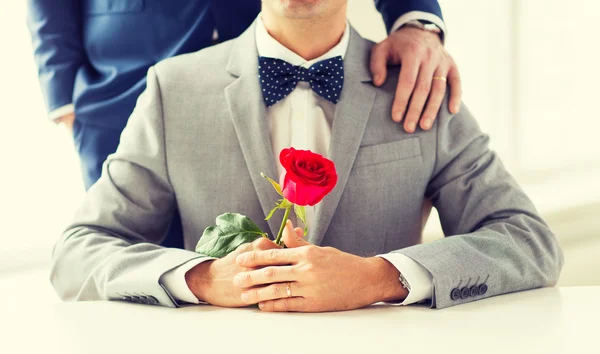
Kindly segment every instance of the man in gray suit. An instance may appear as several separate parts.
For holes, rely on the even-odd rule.
[[[347,0],[263,0],[263,13],[241,37],[209,49],[165,60],[149,70],[147,85],[122,136],[118,151],[107,160],[101,180],[90,189],[73,223],[59,240],[54,250],[51,281],[64,300],[122,300],[175,307],[182,303],[206,303],[231,307],[255,304],[267,311],[327,311],[358,308],[380,301],[404,305],[426,301],[433,307],[442,308],[500,294],[556,284],[563,262],[561,247],[531,203],[488,146],[488,140],[464,106],[455,117],[443,108],[432,130],[408,134],[389,120],[399,68],[390,69],[390,78],[383,87],[374,87],[369,70],[369,54],[372,44],[359,36],[346,21]],[[259,173],[275,176],[282,170],[273,157],[284,147],[311,148],[335,161],[339,184],[314,210],[308,210],[309,242],[305,242],[289,222],[284,237],[288,249],[280,249],[263,238],[217,260],[192,252],[203,230],[224,212],[240,212],[274,235],[280,226],[275,218],[263,221],[278,195]],[[421,245],[423,205],[429,199],[437,209],[447,238]],[[186,250],[159,247],[175,209],[181,213]],[[446,84],[442,78],[432,84]]]

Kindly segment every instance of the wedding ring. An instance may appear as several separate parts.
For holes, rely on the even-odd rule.
[[[287,284],[286,282],[286,289],[287,297],[290,298],[292,297],[291,284],[289,281]]]
[[[444,77],[440,76],[435,76],[434,75],[433,80],[440,80],[445,82],[448,80]]]

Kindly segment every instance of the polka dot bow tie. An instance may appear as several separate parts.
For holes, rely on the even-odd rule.
[[[279,59],[264,57],[259,57],[259,78],[264,100],[267,107],[271,106],[288,96],[296,87],[299,81],[304,81],[308,82],[315,93],[336,105],[339,100],[344,82],[343,61],[341,55],[333,58],[327,59],[316,63],[308,69],[299,66],[295,66],[285,61]]]

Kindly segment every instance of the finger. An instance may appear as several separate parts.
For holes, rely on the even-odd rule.
[[[272,241],[268,239],[262,237],[250,243],[246,243],[239,246],[231,255],[236,257],[241,254],[251,251],[256,250],[265,250],[277,248],[281,248]]]
[[[261,269],[238,273],[233,279],[234,285],[240,288],[248,288],[253,286],[283,282],[296,281],[297,279],[292,266],[269,266]]]
[[[304,230],[302,228],[296,227],[294,230],[294,231],[297,235],[297,237],[304,239]]]
[[[455,114],[459,113],[462,96],[462,84],[459,71],[455,64],[450,70],[448,74],[448,81],[450,88],[449,109],[451,113]]]
[[[257,304],[257,303],[271,300],[292,298],[289,297],[287,291],[289,285],[290,287],[290,293],[296,296],[300,295],[300,288],[297,283],[287,283],[282,283],[272,284],[267,286],[259,287],[251,289],[244,291],[241,295],[241,299],[244,303],[249,304]]]
[[[249,268],[250,267],[262,267],[272,265],[286,265],[295,263],[299,258],[299,252],[295,249],[290,248],[286,249],[271,249],[263,251],[252,251],[246,252],[237,256],[236,261],[238,265]]]
[[[411,133],[415,131],[426,101],[430,93],[433,76],[435,69],[434,65],[423,65],[420,69],[418,80],[411,97],[410,102],[410,106],[405,118],[404,127],[407,132]]]
[[[303,239],[303,233],[300,235],[294,231],[292,222],[288,220],[286,224],[283,232],[282,239],[285,245],[289,248],[293,248],[310,245],[311,244]]]
[[[420,125],[422,129],[427,130],[431,128],[441,106],[446,92],[447,82],[441,79],[433,79],[432,84],[431,91],[428,98],[426,106],[421,118]],[[443,70],[438,69],[433,76],[436,78],[447,78],[447,72]]]
[[[373,77],[373,82],[376,86],[380,86],[384,83],[387,76],[387,70],[388,46],[387,41],[383,41],[373,47],[371,53],[370,66],[370,70]]]
[[[392,119],[396,122],[401,122],[408,107],[409,100],[414,88],[418,76],[419,64],[416,60],[407,61],[403,62],[401,68],[399,76],[399,80],[392,108]]]
[[[229,255],[227,256],[233,256],[237,257],[239,255],[253,250],[254,242],[252,244],[246,243],[239,246]]]
[[[260,310],[268,312],[306,312],[306,300],[301,297],[293,297],[291,298],[285,298],[276,300],[272,300],[261,302],[259,302],[259,306]]]
[[[262,237],[252,242],[252,249],[255,250],[266,250],[271,249],[280,248],[276,243],[266,238]]]

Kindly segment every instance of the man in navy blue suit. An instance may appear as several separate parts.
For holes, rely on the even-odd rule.
[[[49,118],[68,127],[72,131],[80,159],[85,188],[90,188],[101,175],[102,164],[108,155],[116,151],[120,135],[135,105],[136,99],[146,86],[145,75],[149,67],[161,60],[175,55],[197,51],[210,45],[237,37],[253,22],[261,8],[260,0],[197,0],[175,1],[151,0],[28,0],[28,22],[32,37],[39,77],[49,114]],[[409,132],[414,132],[419,121],[422,129],[430,128],[441,104],[448,80],[451,89],[450,110],[457,113],[460,102],[460,78],[455,64],[443,47],[444,24],[437,0],[374,0],[391,35],[372,50],[371,67],[375,84],[382,85],[387,75],[386,64],[402,64],[398,88],[391,115],[396,122],[404,121],[404,128]],[[180,241],[167,238],[165,246],[181,246]]]

